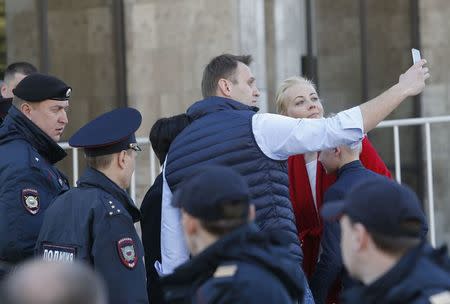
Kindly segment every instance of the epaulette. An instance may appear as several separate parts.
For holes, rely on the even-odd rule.
[[[235,274],[238,268],[237,265],[233,264],[234,265],[224,265],[218,266],[213,275],[214,278],[220,278],[233,277]]]
[[[122,214],[123,212],[121,204],[119,204],[115,202],[109,198],[103,198],[102,200],[106,210],[109,216],[113,216]]]
[[[444,291],[430,297],[429,300],[431,304],[450,304],[450,291]]]

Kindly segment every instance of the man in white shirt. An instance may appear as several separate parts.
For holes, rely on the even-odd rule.
[[[251,57],[225,54],[214,58],[206,67],[203,74],[202,87],[203,100],[195,103],[188,109],[187,113],[193,121],[173,142],[169,151],[164,169],[161,234],[162,265],[157,265],[161,274],[167,274],[190,257],[185,244],[180,219],[180,210],[170,205],[173,192],[184,178],[188,178],[206,164],[218,164],[232,167],[242,175],[249,185],[252,195],[252,202],[256,207],[256,222],[262,230],[276,230],[291,241],[291,252],[299,257],[299,266],[302,256],[289,195],[286,159],[292,155],[321,150],[355,142],[361,140],[364,134],[372,129],[399,105],[406,98],[420,93],[425,88],[425,80],[429,77],[428,68],[423,67],[425,60],[420,61],[401,75],[398,83],[379,96],[359,106],[339,113],[335,117],[324,119],[297,119],[269,113],[256,114],[256,105],[259,94],[254,77],[249,67]]]

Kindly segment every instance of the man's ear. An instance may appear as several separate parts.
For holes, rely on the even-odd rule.
[[[200,223],[199,223],[198,219],[195,218],[183,211],[182,214],[182,218],[183,226],[187,235],[192,235],[196,234],[199,228]]]
[[[339,158],[341,157],[341,153],[342,151],[341,147],[335,147],[337,148],[333,148],[333,153],[335,157]]]
[[[117,154],[117,159],[116,157],[117,164],[121,169],[125,169],[126,165],[126,157],[127,151],[123,150],[121,152]]]
[[[33,110],[32,106],[28,103],[25,102],[20,105],[20,109],[19,110],[26,116],[31,120],[31,116],[30,115],[32,110]]]
[[[7,86],[4,82],[1,86],[0,91],[2,96],[5,96],[7,92]]]
[[[231,95],[231,88],[229,84],[229,81],[223,78],[221,78],[218,82],[218,89],[222,95],[226,97],[230,97]]]
[[[354,229],[353,238],[354,249],[358,251],[362,250],[367,248],[369,244],[369,239],[370,237],[366,229],[362,224],[358,223],[355,223],[353,229]]]

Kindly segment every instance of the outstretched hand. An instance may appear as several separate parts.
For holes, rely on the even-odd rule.
[[[404,74],[400,75],[398,84],[402,89],[407,96],[414,96],[422,92],[425,86],[425,80],[430,77],[429,70],[428,68],[423,66],[428,62],[424,58],[409,68]]]

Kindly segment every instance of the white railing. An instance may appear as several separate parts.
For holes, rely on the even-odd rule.
[[[433,181],[431,139],[431,132],[430,128],[431,124],[450,122],[450,116],[439,116],[437,117],[417,118],[382,121],[377,128],[393,128],[394,142],[395,170],[395,178],[401,184],[401,169],[400,144],[399,127],[414,126],[423,126],[425,131],[426,171],[427,189],[430,237],[430,242],[434,247],[436,244],[436,235]],[[160,166],[152,149],[148,138],[141,137],[136,139],[141,146],[148,146],[148,153],[149,161],[150,179],[148,185],[151,185],[160,171]],[[72,150],[72,174],[74,186],[76,186],[76,180],[78,180],[79,173],[78,169],[79,163],[78,149],[70,147],[67,142],[60,143],[61,147],[66,150]],[[135,202],[136,196],[136,177],[133,173],[130,189],[130,195]]]
[[[377,128],[387,128],[389,127],[393,128],[394,142],[395,170],[395,176],[397,181],[401,184],[401,170],[400,147],[399,127],[412,126],[423,126],[425,133],[425,149],[426,153],[425,157],[426,161],[426,175],[427,185],[428,207],[429,219],[430,237],[430,241],[433,246],[436,246],[436,234],[435,217],[434,200],[433,177],[432,160],[431,137],[431,124],[450,122],[450,116],[436,116],[438,117],[415,118],[407,119],[391,120],[382,122]]]

